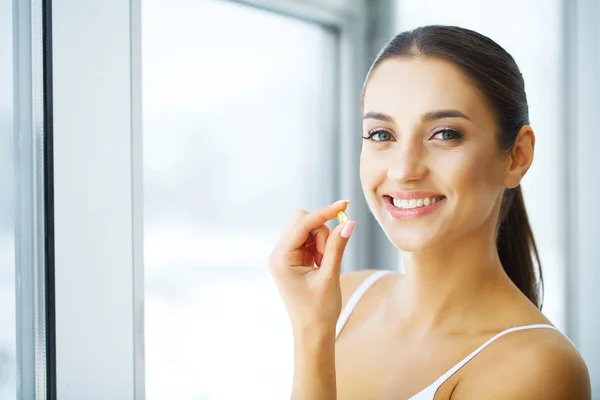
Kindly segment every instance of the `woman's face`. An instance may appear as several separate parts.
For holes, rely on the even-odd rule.
[[[510,156],[501,150],[497,143],[497,126],[494,116],[479,91],[463,77],[458,69],[448,62],[434,59],[398,58],[385,61],[377,67],[371,76],[365,91],[363,133],[363,142],[360,167],[361,182],[368,205],[388,237],[396,247],[406,251],[420,251],[442,243],[454,242],[473,234],[493,233],[504,188],[504,179]]]

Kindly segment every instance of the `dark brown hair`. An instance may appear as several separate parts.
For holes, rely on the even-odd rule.
[[[511,153],[518,133],[523,126],[529,124],[528,106],[523,79],[518,67],[512,56],[492,40],[474,31],[458,27],[434,25],[422,27],[402,33],[393,38],[380,52],[371,67],[365,83],[365,88],[372,73],[382,62],[391,58],[406,57],[434,58],[444,60],[458,67],[467,79],[483,94],[496,118],[498,126],[498,142],[501,149]],[[543,287],[543,280],[539,255],[525,207],[521,187],[505,190],[502,201],[497,234],[497,250],[504,270],[517,287],[537,306],[541,309],[541,298],[540,291]]]

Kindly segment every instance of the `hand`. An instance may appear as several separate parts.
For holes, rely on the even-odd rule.
[[[339,210],[345,210],[349,201],[340,201],[311,213],[301,209],[295,213],[283,232],[268,261],[268,266],[285,304],[294,332],[312,330],[323,330],[335,332],[335,327],[341,311],[340,267],[344,250],[355,225],[355,221],[348,221],[330,231],[325,222],[335,218]]]

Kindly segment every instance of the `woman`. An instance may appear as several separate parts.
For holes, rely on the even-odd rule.
[[[269,266],[288,310],[293,329],[295,354],[292,399],[328,399],[591,399],[588,369],[576,349],[540,312],[537,277],[533,257],[540,263],[519,184],[533,161],[535,136],[528,119],[528,108],[523,79],[513,58],[495,42],[475,32],[457,27],[430,26],[399,34],[380,52],[366,79],[361,105],[364,118],[360,173],[365,197],[372,213],[394,246],[403,250],[405,273],[401,275],[370,270],[340,275],[341,256],[356,223],[350,220],[330,231],[324,224],[349,204],[345,200],[312,212],[301,210],[294,215],[269,258]]]

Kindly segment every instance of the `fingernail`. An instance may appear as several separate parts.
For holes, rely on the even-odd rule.
[[[340,232],[341,237],[348,239],[352,233],[356,223],[355,221],[350,221],[346,222],[342,229],[341,234]]]
[[[338,200],[340,201],[336,201],[336,202],[332,204],[335,205],[341,205],[345,203],[350,203],[350,200]]]

